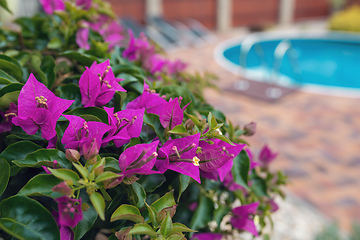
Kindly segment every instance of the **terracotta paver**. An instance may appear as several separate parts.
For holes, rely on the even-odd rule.
[[[223,111],[230,120],[241,125],[254,121],[258,123],[258,130],[255,136],[247,139],[253,147],[256,152],[266,143],[273,149],[280,153],[278,158],[273,165],[273,169],[282,169],[287,173],[291,181],[288,188],[291,192],[312,204],[327,216],[336,219],[344,230],[349,230],[353,220],[360,220],[360,99],[329,96],[312,94],[300,91],[293,92],[275,103],[269,103],[224,90],[232,85],[239,77],[220,67],[214,60],[213,53],[216,44],[236,34],[220,34],[218,42],[201,48],[189,48],[168,54],[171,59],[179,58],[189,63],[192,71],[211,71],[220,78],[216,84],[224,91],[220,92],[210,89],[206,89],[206,97],[209,103],[219,110]]]

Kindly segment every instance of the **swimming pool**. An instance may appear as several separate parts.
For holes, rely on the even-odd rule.
[[[300,32],[277,32],[253,34],[246,37],[232,39],[218,45],[215,51],[215,57],[218,63],[225,68],[248,79],[271,82],[281,84],[290,87],[297,86],[301,86],[303,90],[318,93],[354,97],[360,97],[360,35],[352,34],[343,34],[327,32]]]

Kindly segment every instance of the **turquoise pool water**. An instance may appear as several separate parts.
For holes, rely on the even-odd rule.
[[[289,80],[293,83],[302,85],[311,84],[360,90],[360,41],[349,40],[343,39],[286,39],[288,40],[280,39],[262,40],[248,44],[242,50],[242,44],[234,44],[226,47],[223,51],[223,57],[240,68],[249,72],[262,72],[264,78],[272,81],[285,76]],[[284,46],[278,47],[281,42]],[[276,55],[275,52],[281,52]]]

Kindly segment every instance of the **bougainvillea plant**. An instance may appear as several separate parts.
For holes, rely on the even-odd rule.
[[[255,236],[264,235],[263,230],[266,224],[271,223],[271,214],[279,208],[273,200],[278,195],[283,196],[280,186],[286,184],[286,177],[280,172],[271,173],[269,165],[278,155],[265,145],[255,157],[245,139],[255,133],[256,123],[250,123],[242,127],[233,125],[222,113],[206,103],[202,89],[213,85],[211,74],[194,74],[186,72],[186,64],[178,60],[170,61],[157,52],[157,48],[143,35],[137,38],[119,24],[107,3],[100,0],[40,0],[44,12],[30,18],[24,17],[17,19],[10,28],[0,27],[0,235],[2,239],[94,239],[100,232],[112,239],[216,239],[248,232]],[[4,0],[0,4],[4,9],[8,9]]]

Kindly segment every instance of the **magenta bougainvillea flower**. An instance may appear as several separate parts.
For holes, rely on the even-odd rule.
[[[64,115],[65,118],[69,120],[69,124],[64,133],[61,141],[65,146],[65,148],[68,148],[82,151],[83,144],[89,144],[94,143],[94,139],[96,139],[95,142],[97,149],[100,149],[103,137],[105,133],[109,131],[112,128],[105,123],[92,121],[87,122],[82,118],[77,116],[71,115]]]
[[[187,65],[187,64],[178,59],[179,60],[172,61],[168,61],[165,63],[165,67],[168,74],[171,75],[176,74],[180,72],[182,72],[186,69]]]
[[[46,14],[51,15],[55,12],[53,11],[64,11],[65,9],[65,7],[64,0],[39,0],[39,1],[43,8]]]
[[[222,234],[214,233],[195,233],[191,239],[192,240],[221,240],[222,238]]]
[[[104,108],[108,115],[109,124],[111,128],[107,137],[103,141],[103,145],[106,145],[109,141],[113,140],[116,147],[120,147],[124,144],[128,142],[131,138],[135,138],[140,136],[142,128],[143,123],[144,109],[130,109],[124,110],[114,113],[114,108],[110,108],[104,107]]]
[[[3,120],[0,124],[0,133],[4,132],[8,132],[11,131],[12,127],[12,119],[16,116],[18,115],[18,107],[16,104],[12,103],[10,103],[9,109],[5,112],[0,111],[0,114],[3,119]]]
[[[58,202],[59,220],[59,225],[66,226],[73,228],[82,220],[83,216],[81,205],[82,203],[81,198],[77,199],[70,198],[70,197],[65,195],[54,200]]]
[[[255,161],[254,158],[252,151],[248,148],[245,149],[245,150],[249,158],[250,164],[250,170],[254,169],[255,167],[260,165],[260,163]]]
[[[258,231],[257,233],[256,227],[252,218],[256,213],[256,211],[259,205],[259,202],[255,202],[250,204],[241,206],[233,209],[232,210],[233,215],[230,221],[233,227],[243,230],[245,230],[253,234],[254,236],[258,236]]]
[[[261,150],[260,149],[259,159],[260,163],[263,167],[267,167],[278,155],[279,154],[274,152],[266,145],[265,144]]]
[[[120,46],[122,41],[124,38],[123,34],[122,36],[123,28],[116,20],[113,20],[103,25],[99,30],[100,35],[101,35],[106,43],[109,43],[109,50],[113,49],[115,45],[116,46]]]
[[[40,128],[43,139],[49,140],[55,137],[56,133],[55,129],[57,120],[66,109],[68,109],[75,100],[67,100],[57,97],[43,84],[37,81],[33,74],[30,74],[30,76],[26,83],[21,90],[18,100],[18,116],[12,119],[13,124],[22,127],[27,134],[32,135],[36,133]]]
[[[80,28],[77,30],[76,37],[76,41],[77,45],[81,48],[85,48],[83,49],[88,50],[90,49],[90,46],[88,42],[89,34],[89,29],[87,28]]]
[[[181,138],[169,140],[158,150],[159,156],[156,162],[156,166],[159,171],[164,172],[168,169],[172,170],[191,177],[195,180],[200,183],[199,160],[196,156],[196,151],[199,144],[200,133],[197,134]]]
[[[160,121],[163,127],[165,128],[169,127],[169,129],[171,129],[178,125],[182,124],[184,112],[186,108],[190,103],[188,103],[182,110],[180,106],[180,105],[182,98],[180,97],[180,99],[176,98],[163,105],[162,109],[159,116]]]
[[[155,164],[156,159],[158,155],[157,151],[157,147],[160,141],[155,141],[149,144],[138,144],[128,148],[120,155],[119,160],[119,167],[122,172],[120,177],[121,181],[126,177],[130,177],[135,174],[144,175],[156,174],[160,172],[152,170]]]
[[[129,109],[140,109],[145,108],[147,113],[155,114],[158,115],[160,114],[162,110],[164,105],[168,103],[167,102],[164,98],[160,97],[158,93],[155,92],[155,90],[151,90],[148,85],[144,82],[144,88],[143,93],[132,101],[127,104],[126,108]]]
[[[117,82],[122,80],[115,78],[114,74],[111,69],[109,59],[101,64],[93,63],[90,68],[87,68],[80,78],[79,83],[80,90],[82,97],[82,104],[86,107],[91,107],[96,106],[100,107],[108,103],[113,97],[116,91],[127,92]]]
[[[123,55],[123,57],[131,61],[137,61],[142,60],[142,61],[147,59],[151,56],[155,54],[155,48],[148,42],[147,38],[144,33],[141,33],[139,38],[135,38],[133,33],[131,30],[128,31],[129,35],[129,42],[128,47],[124,50]]]
[[[236,144],[232,145],[218,139],[212,139],[213,144],[204,141],[200,141],[201,153],[198,153],[197,156],[200,160],[200,169],[204,172],[215,174],[217,173],[221,181],[223,181],[227,173],[230,171],[233,164],[232,160],[238,155],[245,146],[245,144]]]
[[[152,74],[159,73],[157,72],[162,72],[164,65],[165,67],[166,62],[167,61],[158,54],[154,54],[150,56],[143,61],[144,64],[143,65],[146,70],[147,70]]]
[[[60,234],[60,240],[73,240],[74,238],[74,234],[71,228],[67,226],[61,225],[60,226],[59,219],[59,213],[53,210],[52,215],[54,217],[55,221],[59,228]]]
[[[88,10],[91,6],[92,2],[92,0],[76,0],[76,4],[77,6],[81,6],[84,10]]]

